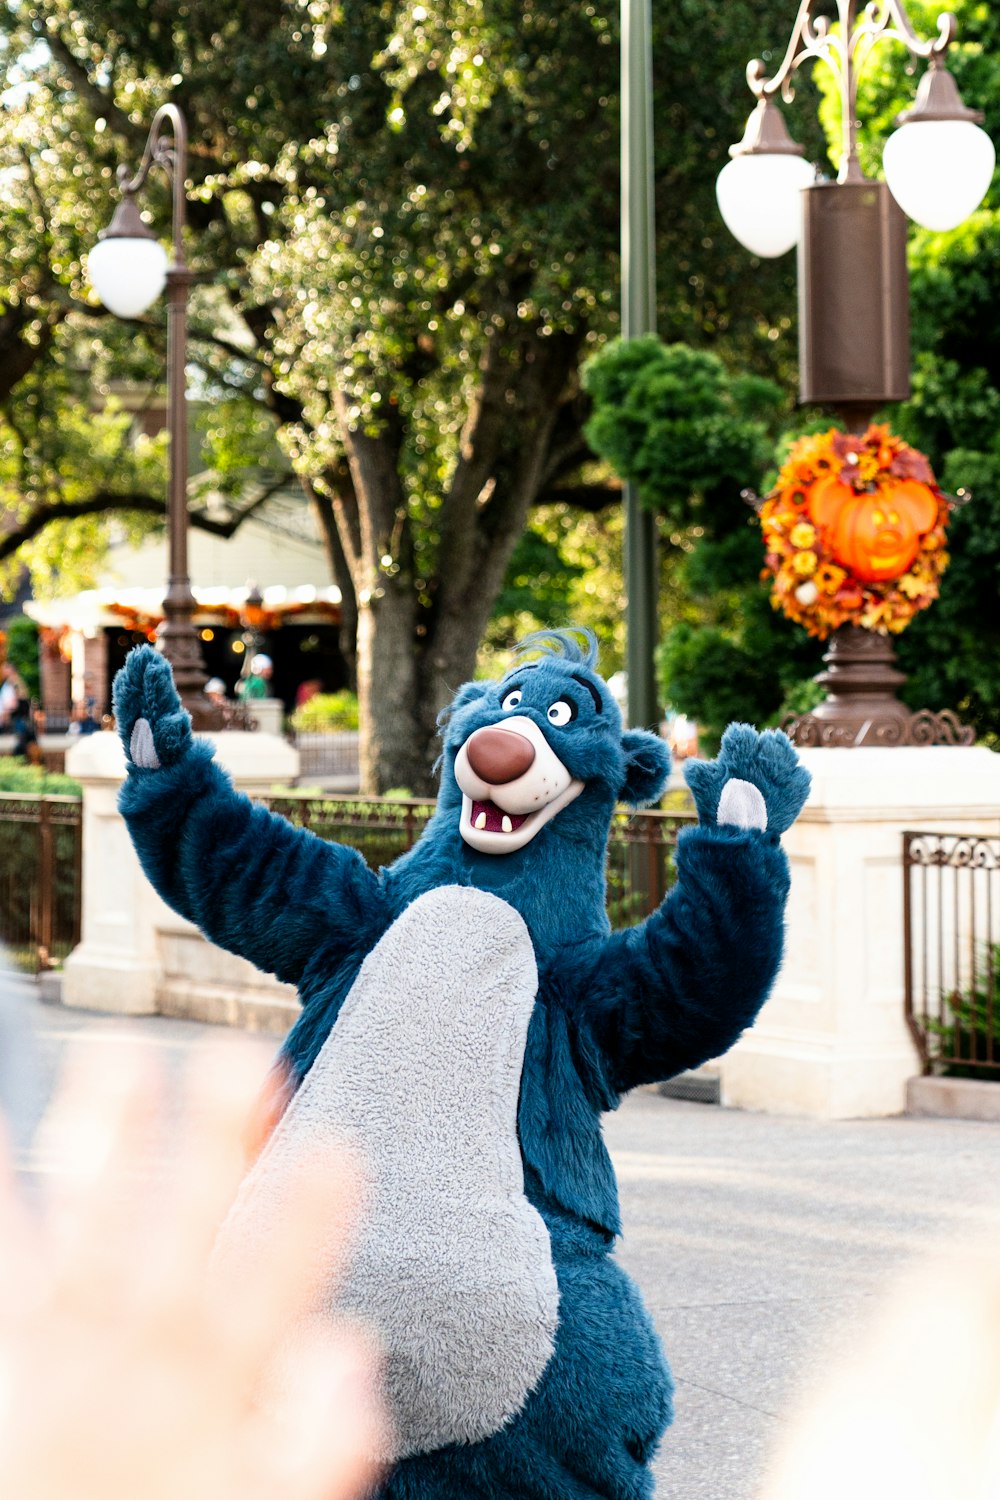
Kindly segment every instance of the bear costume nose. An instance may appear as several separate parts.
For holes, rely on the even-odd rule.
[[[512,730],[490,727],[485,727],[474,732],[467,742],[466,750],[469,763],[475,775],[488,784],[496,786],[508,783],[523,775],[533,763],[536,753],[534,745],[525,737]]]

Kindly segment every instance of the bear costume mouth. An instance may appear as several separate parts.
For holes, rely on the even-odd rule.
[[[525,822],[529,814],[520,815],[506,812],[491,800],[482,801],[472,800],[471,821],[473,827],[481,831],[510,834],[517,831]]]
[[[486,728],[504,730],[489,747],[495,759],[477,757],[478,771],[473,766],[468,746],[478,732],[474,730],[456,754],[454,776],[463,798],[458,830],[463,841],[482,854],[508,855],[526,846],[546,824],[584,789],[584,782],[572,776],[535,722],[523,716],[512,716]],[[498,745],[497,740],[511,743]]]

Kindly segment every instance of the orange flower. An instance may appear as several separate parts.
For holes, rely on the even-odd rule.
[[[871,629],[898,632],[937,596],[939,579],[948,561],[944,540],[951,509],[937,488],[926,458],[894,436],[884,424],[873,425],[862,435],[841,433],[835,429],[801,438],[791,449],[773,491],[759,511],[767,552],[762,577],[772,579],[772,603],[820,640],[844,623],[860,623]],[[855,489],[892,490],[909,477],[927,485],[938,497],[939,511],[934,529],[922,536],[920,550],[907,574],[874,582],[857,579],[848,565],[832,554],[828,533],[810,524],[802,512],[810,502],[812,487],[821,478],[835,478]]]
[[[835,595],[847,576],[846,570],[832,563],[822,563],[817,570],[815,578],[818,587],[823,594]]]

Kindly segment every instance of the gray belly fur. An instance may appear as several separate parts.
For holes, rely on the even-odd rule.
[[[419,897],[397,920],[367,957],[328,1038],[270,1142],[247,1179],[221,1235],[217,1261],[224,1267],[231,1250],[243,1254],[282,1205],[282,1185],[311,1152],[334,1140],[347,1141],[360,1153],[366,1170],[364,1205],[354,1253],[330,1300],[332,1311],[358,1316],[374,1328],[384,1351],[383,1392],[395,1429],[392,1458],[488,1437],[518,1413],[551,1358],[558,1315],[558,1292],[547,1229],[525,1197],[516,1116],[526,1034],[538,987],[532,942],[521,916],[498,897],[472,888],[444,887]]]

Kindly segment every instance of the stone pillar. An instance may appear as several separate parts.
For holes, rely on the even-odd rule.
[[[40,670],[42,707],[47,713],[69,716],[71,708],[70,665],[59,652],[44,644],[40,653]]]
[[[285,714],[283,701],[276,698],[250,699],[248,705],[259,732],[266,734],[281,736],[283,727]]]
[[[792,869],[785,961],[773,993],[755,1025],[720,1063],[723,1102],[740,1107],[829,1118],[893,1115],[904,1110],[907,1080],[921,1071],[917,1053],[905,1021],[902,832],[912,830],[977,834],[1000,832],[1000,756],[982,748],[910,747],[801,750],[799,755],[813,776],[812,794],[799,820],[783,839]]]
[[[118,790],[125,774],[124,753],[117,735],[106,731],[81,738],[67,753],[67,771],[83,784],[83,885],[82,940],[64,964],[62,1000],[68,1006],[127,1014],[166,1013],[278,1031],[286,1029],[298,1010],[294,991],[212,944],[162,902],[144,875],[117,807]],[[262,795],[275,785],[289,785],[298,775],[298,754],[286,741],[260,733],[227,732],[213,737],[218,761],[229,770],[237,786],[250,795]]]
[[[93,636],[85,636],[83,646],[83,700],[94,698],[96,718],[100,723],[101,716],[111,710],[107,636],[105,630],[99,628]]]

